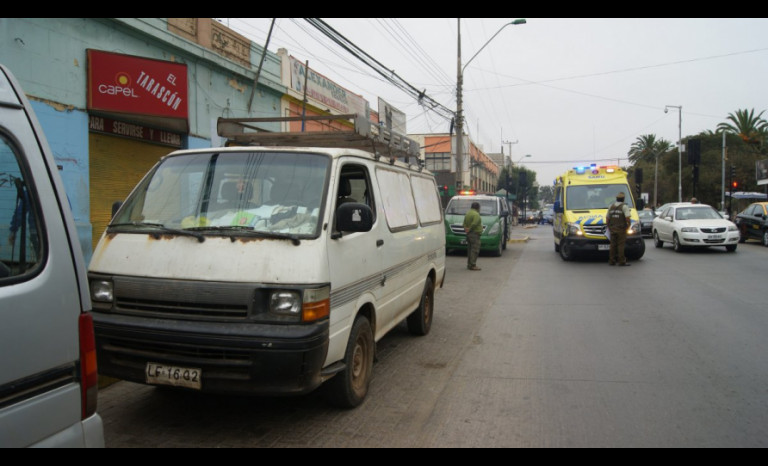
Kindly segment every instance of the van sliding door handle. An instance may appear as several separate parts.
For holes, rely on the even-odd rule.
[[[382,239],[378,239],[376,242],[376,246],[379,247],[383,245],[384,244],[384,240]]]

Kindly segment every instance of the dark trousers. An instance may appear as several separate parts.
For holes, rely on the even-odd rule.
[[[625,250],[625,246],[627,235],[626,229],[615,230],[611,230],[610,235],[610,244],[609,263],[613,264],[617,263],[622,264],[626,263]]]
[[[467,254],[468,261],[467,262],[468,269],[476,266],[476,262],[479,254],[480,248],[480,234],[476,232],[470,232],[466,234],[468,247]]]

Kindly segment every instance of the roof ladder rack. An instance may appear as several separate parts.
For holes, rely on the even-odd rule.
[[[411,165],[413,160],[418,169],[422,168],[419,162],[419,146],[417,142],[401,134],[379,125],[358,114],[340,114],[340,115],[293,117],[244,118],[219,118],[217,122],[217,132],[220,137],[227,139],[228,144],[270,146],[320,147],[337,148],[352,148],[371,152],[378,158],[386,156],[393,164],[397,158],[402,158],[406,164]],[[259,126],[268,123],[280,123],[297,121],[323,121],[327,122],[340,121],[345,129],[334,128],[327,131],[284,132],[274,132]]]

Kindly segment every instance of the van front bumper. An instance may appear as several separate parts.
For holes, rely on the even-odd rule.
[[[586,254],[609,253],[610,249],[610,240],[606,239],[599,239],[589,238],[582,236],[570,235],[561,239],[561,248],[564,243],[572,252],[580,254]],[[640,256],[645,252],[645,245],[644,240],[641,235],[633,235],[627,237],[625,244],[625,255],[629,256],[633,255]]]
[[[201,391],[232,394],[273,395],[298,395],[311,392],[323,382],[322,371],[328,348],[329,328],[327,320],[305,324],[278,324],[223,322],[206,322],[160,319],[93,312],[99,374],[139,383],[147,384],[146,375],[147,362],[186,368],[195,368],[201,370]]]

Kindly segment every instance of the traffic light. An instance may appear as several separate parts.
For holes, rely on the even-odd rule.
[[[447,196],[448,194],[448,189],[449,189],[448,185],[443,185],[440,190],[440,195],[443,196]]]
[[[732,181],[731,185],[732,189],[732,191],[736,191],[734,190],[738,189],[738,185],[739,185],[738,181]]]

